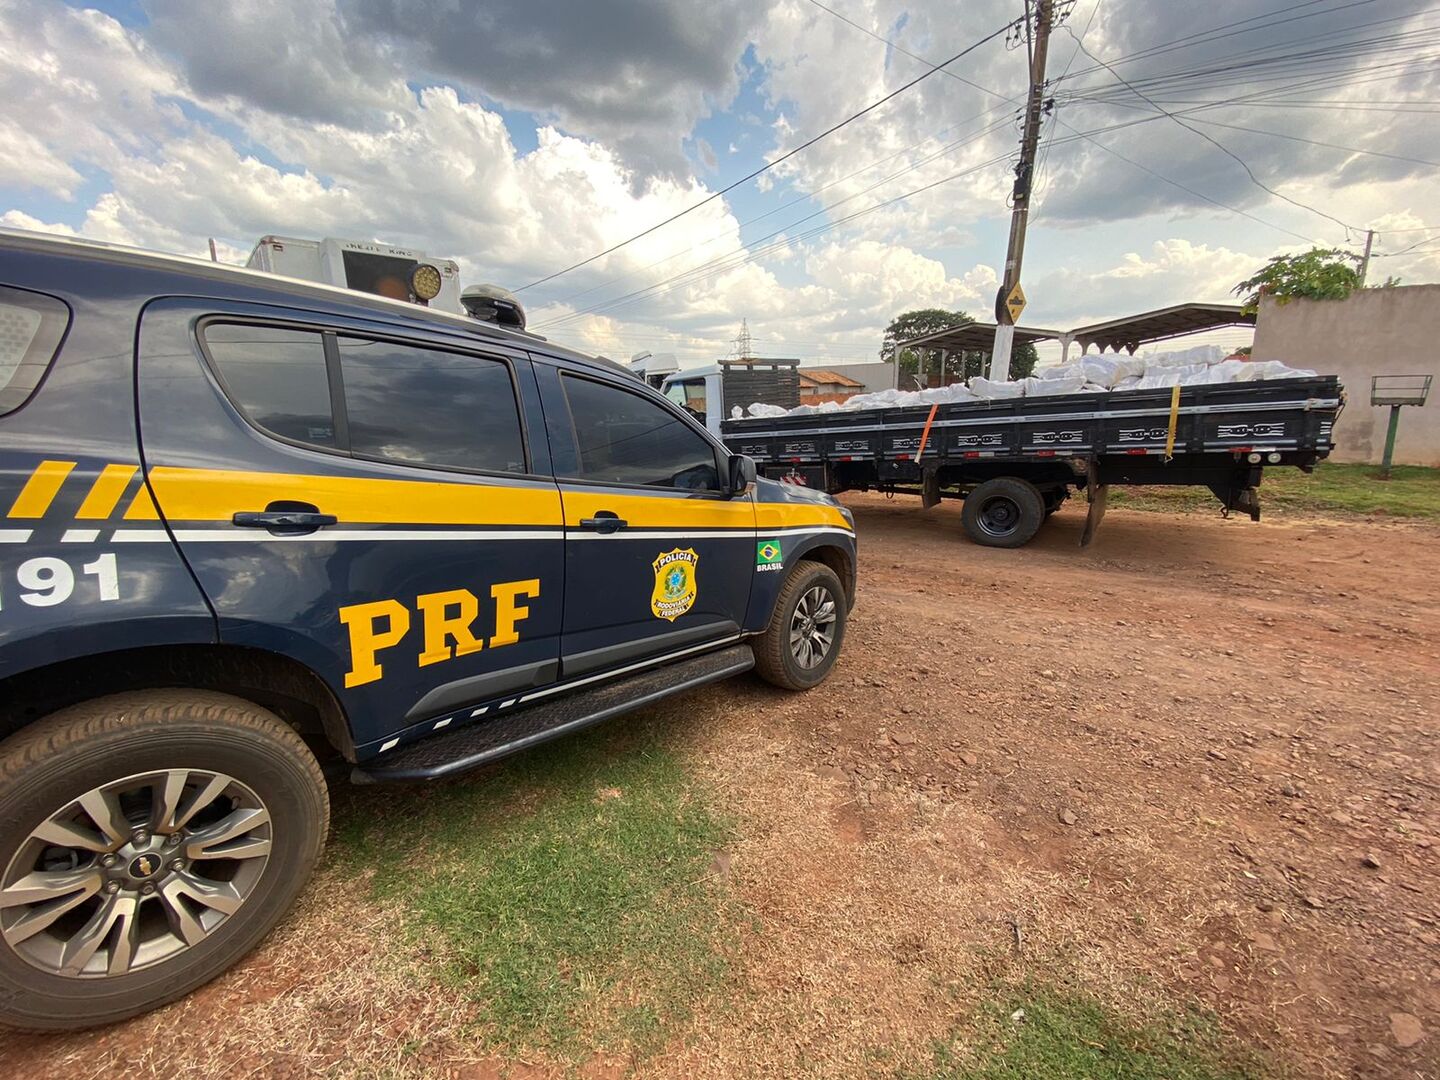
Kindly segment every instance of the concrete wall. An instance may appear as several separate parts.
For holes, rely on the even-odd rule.
[[[871,392],[893,387],[894,366],[886,363],[842,364],[834,363],[823,365],[817,361],[814,366],[828,366],[830,370],[843,374],[864,384],[864,390],[855,392]]]
[[[1344,301],[1292,300],[1282,306],[1269,299],[1262,300],[1253,346],[1253,360],[1279,360],[1296,367],[1339,376],[1347,394],[1347,405],[1335,430],[1336,450],[1330,459],[1345,462],[1380,462],[1383,452],[1389,409],[1369,405],[1372,375],[1431,374],[1437,378],[1426,406],[1402,408],[1395,457],[1397,463],[1440,466],[1440,284],[1361,290]]]

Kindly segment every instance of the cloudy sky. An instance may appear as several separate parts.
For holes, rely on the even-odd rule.
[[[725,354],[745,317],[760,355],[801,356],[814,365],[873,359],[885,322],[908,307],[953,306],[987,319],[1004,250],[1026,54],[999,35],[875,110],[716,199],[704,200],[997,31],[1020,14],[1022,0],[399,0],[121,0],[95,4],[0,0],[0,222],[199,255],[214,236],[224,257],[241,263],[261,234],[381,239],[459,260],[465,283],[487,279],[520,290],[535,329],[558,340],[620,358],[646,348],[698,364]],[[1218,300],[1270,255],[1317,245],[1360,248],[1365,228],[1380,232],[1371,280],[1394,274],[1411,283],[1440,280],[1440,4],[1433,0],[1075,0],[1052,42],[1048,118],[1024,272],[1030,325],[1066,327],[1189,300]],[[703,201],[684,217],[578,269],[535,283]]]

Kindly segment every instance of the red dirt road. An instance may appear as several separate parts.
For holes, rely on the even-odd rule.
[[[956,505],[921,512],[917,502],[855,496],[861,543],[860,594],[842,659],[830,681],[807,695],[787,695],[744,679],[667,701],[647,714],[737,819],[736,841],[716,864],[749,917],[729,983],[652,1057],[602,1060],[604,1075],[861,1077],[923,1067],[934,1039],[954,1036],[999,984],[1029,981],[1078,987],[1119,1009],[1202,1005],[1296,1076],[1420,1078],[1440,1073],[1440,529],[1360,520],[1263,523],[1112,510],[1092,549],[1076,550],[1084,506],[1065,508],[1027,549],[997,552],[964,541]],[[564,1066],[497,1064],[467,1031],[466,1003],[409,972],[386,911],[330,866],[278,934],[236,970],[182,1003],[101,1033],[0,1039],[0,1076],[240,1075],[551,1076]]]

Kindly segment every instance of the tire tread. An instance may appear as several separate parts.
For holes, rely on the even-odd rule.
[[[175,689],[127,692],[80,703],[43,718],[0,743],[0,795],[18,790],[42,771],[50,771],[68,755],[95,742],[182,726],[190,729],[203,728],[242,740],[266,742],[300,771],[312,794],[318,822],[316,841],[303,850],[291,880],[307,881],[319,860],[329,831],[330,809],[326,781],[314,755],[297,732],[277,716],[255,703],[216,691]],[[86,1016],[42,1016],[30,1012],[16,1013],[6,1006],[4,987],[0,985],[0,1024],[26,1030],[70,1030],[112,1022],[152,1009],[181,997],[223,972],[267,935],[272,925],[227,958],[222,966],[196,974],[177,973],[177,985],[132,1007],[116,1008]]]
[[[837,622],[839,629],[831,661],[832,666],[842,644],[845,619],[843,587],[834,571],[823,563],[802,558],[787,575],[772,609],[771,621],[755,645],[756,671],[765,681],[782,688],[792,690],[805,690],[816,684],[798,684],[790,673],[787,661],[789,647],[787,630],[788,614],[799,594],[812,585],[817,578],[827,578],[840,612]]]

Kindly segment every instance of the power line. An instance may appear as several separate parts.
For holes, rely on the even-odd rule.
[[[1241,165],[1254,184],[1274,196],[1297,207],[1304,209],[1333,222],[1348,230],[1355,228],[1333,215],[1285,195],[1261,181],[1247,162],[1213,137],[1187,123],[1176,115],[1160,106],[1134,87],[1105,62],[1089,51],[1079,39],[1075,38],[1078,48],[1094,61],[1109,70],[1112,76],[1177,124],[1206,140]],[[1065,27],[1074,39],[1073,32]]]
[[[998,106],[976,114],[838,178],[738,224],[737,228],[743,229],[800,203],[807,202],[822,193],[870,170],[902,156],[938,136],[995,113]],[[716,240],[727,237],[731,230],[726,229],[697,244],[687,246],[642,267],[623,272],[606,281],[547,303],[540,310],[565,304],[686,254],[691,254]],[[965,139],[955,140],[886,179],[891,179],[922,166],[951,150],[983,137],[1005,123],[1003,118]],[[866,188],[856,194],[861,194],[872,188]]]
[[[1057,124],[1052,124],[1049,137],[1046,142],[1036,173],[1036,185],[1040,185],[1043,178],[1051,147],[1053,143],[1055,126],[1058,126],[1059,117],[1055,117]],[[1103,0],[1095,0],[1085,24],[1079,36],[1079,41],[1083,39],[1088,33]],[[1080,51],[1078,47],[1072,51],[1063,71],[1055,82],[1059,83],[1067,77]]]
[[[1130,86],[1141,87],[1153,94],[1182,87],[1191,89],[1208,84],[1233,86],[1240,75],[1250,83],[1288,77],[1292,73],[1284,69],[1312,72],[1327,64],[1332,72],[1351,72],[1358,62],[1371,55],[1387,57],[1435,43],[1436,27],[1421,27],[1373,37],[1347,39],[1310,49],[1295,49],[1295,46],[1351,34],[1358,30],[1367,32],[1383,24],[1408,21],[1415,13],[1370,22],[1367,26],[1351,26],[1296,40],[1273,42],[1227,55],[1221,64],[1212,63],[1180,70],[1169,69],[1157,74],[1135,76],[1129,80]],[[1118,88],[1111,86],[1094,87],[1082,86],[1071,92],[1072,96],[1099,99],[1114,98]],[[1280,48],[1293,51],[1276,53]]]
[[[1088,141],[1102,150],[1142,171],[1219,208],[1226,210],[1306,242],[1319,245],[1319,241],[1264,220],[1248,212],[1228,205],[1182,183],[1165,176],[1130,158],[1119,151],[1090,136],[1084,136]]]
[[[1175,51],[1208,44],[1241,34],[1254,32],[1257,28],[1239,29],[1251,23],[1272,20],[1265,25],[1272,27],[1371,4],[1377,0],[1355,0],[1342,6],[1285,19],[1275,19],[1276,16],[1300,9],[1312,7],[1326,0],[1305,0],[1303,2],[1191,34],[1124,55],[1114,60],[1115,64],[1125,64]],[[1079,78],[1097,71],[1102,65],[1097,61],[1095,66],[1074,73],[1071,78]]]
[[[536,286],[591,263],[650,234],[752,180],[851,123],[873,111],[942,69],[1009,30],[1014,25],[1012,21],[977,40],[938,66],[925,72],[874,102],[756,170],[668,218],[598,253],[519,288],[516,292]]]
[[[759,241],[780,237],[778,241],[761,248],[749,249],[742,245],[740,252],[749,252],[738,259],[733,258],[738,252],[673,276],[645,288],[607,302],[561,316],[542,325],[548,327],[652,297],[758,260],[773,251],[782,249],[802,240],[812,238],[862,217],[966,175],[972,174],[1005,160],[1009,152],[878,203],[826,224],[793,236],[784,236],[786,230],[798,222],[793,222]],[[822,215],[833,207],[824,207],[799,221]],[[719,265],[727,259],[735,259],[727,265]]]
[[[1440,168],[1440,163],[1385,152],[1347,146],[1340,144],[1238,125],[1211,120],[1196,119],[1192,122],[1257,134],[1360,154]]]
[[[904,170],[791,223],[753,243],[771,242],[762,247],[742,245],[729,255],[719,257],[627,294],[551,319],[535,327],[547,329],[591,315],[609,311],[660,296],[758,261],[770,254],[823,234],[872,213],[952,181],[975,173],[1006,160],[1011,155],[1008,151],[983,162],[907,192],[892,197],[831,222],[794,235],[786,235],[788,228],[825,213],[844,202],[909,171]],[[1083,139],[1094,141],[1092,136],[1154,122],[1163,118],[1161,114],[1150,113],[1146,117],[1073,134],[1056,140],[1057,146]],[[1224,208],[1310,243],[1319,243],[1234,208],[1217,203]],[[1097,142],[1102,149],[1110,149]]]
[[[1433,237],[1418,241],[1408,247],[1396,252],[1378,253],[1373,254],[1371,258],[1396,257],[1404,255],[1422,246],[1440,242],[1440,237]],[[1388,231],[1401,231],[1399,230],[1385,230]]]
[[[644,299],[649,299],[682,286],[694,284],[709,277],[728,272],[750,262],[756,261],[773,251],[786,247],[821,234],[832,229],[837,228],[857,218],[889,206],[946,182],[971,173],[976,170],[971,169],[957,173],[913,191],[907,192],[862,210],[824,226],[810,230],[798,236],[786,237],[775,243],[770,244],[765,247],[750,250],[747,254],[743,254],[737,259],[734,255],[722,256],[704,263],[647,287],[605,302],[561,316],[544,325],[551,325],[577,319],[596,312],[622,306],[626,306]],[[1247,212],[1220,202],[1131,159],[1094,138],[1095,134],[1102,134],[1108,131],[1117,130],[1158,119],[1163,116],[1180,123],[1177,115],[1151,104],[1157,111],[1159,115],[1149,115],[1146,120],[1117,124],[1108,127],[1085,132],[1079,131],[1070,125],[1060,121],[1068,129],[1074,133],[1072,136],[1058,140],[1051,138],[1051,145],[1061,145],[1081,138],[1093,143],[1102,150],[1151,175],[1173,186],[1222,209],[1232,212],[1301,240],[1311,243],[1319,243],[1310,238],[1276,225]],[[982,91],[1007,103],[1015,101],[1015,97],[1007,97],[997,92],[947,70],[944,65],[934,65],[925,58],[912,53],[895,43],[851,20],[818,0],[810,0],[810,2],[833,16],[902,54],[927,65],[929,69],[925,74],[931,74],[936,70],[944,70],[946,75]],[[798,220],[775,232],[754,242],[750,245],[741,245],[737,253],[746,252],[747,248],[753,248],[754,244],[761,243],[783,234],[785,230],[828,211],[844,202],[910,171],[929,160],[933,160],[937,156],[945,151],[948,147],[935,154],[930,156],[908,169],[903,170],[881,180],[839,202],[822,208],[818,211]],[[1228,24],[1192,35],[1192,38],[1215,34],[1230,27],[1248,24],[1270,16],[1256,16],[1236,23]],[[879,164],[898,156],[908,151],[903,150],[854,173],[849,174],[840,181],[835,181],[825,186],[826,188],[867,170],[875,164]],[[1293,5],[1289,8],[1281,9],[1282,12],[1308,7],[1312,7],[1322,0],[1309,0],[1311,2]],[[1077,39],[1077,51],[1083,51],[1093,60],[1097,60],[1097,68],[1107,66],[1104,62],[1100,61],[1087,50],[1083,50],[1083,43]],[[1245,101],[1245,96],[1241,95],[1230,102],[1208,103],[1200,108],[1205,108]],[[976,168],[982,168],[1001,160],[1007,155],[1003,155]],[[1345,6],[1350,7],[1361,6],[1361,4],[1371,0],[1361,0]],[[1293,90],[1293,87],[1283,87],[1279,88],[1281,92]],[[1166,43],[1171,47],[1189,47],[1172,43]],[[785,205],[792,205],[796,202],[804,200],[805,196]],[[973,138],[979,138],[988,132],[982,131]],[[1202,132],[1193,132],[1204,137],[1209,138]],[[1326,14],[1331,12],[1328,11],[1310,14]],[[1338,219],[1332,219],[1343,226],[1344,222],[1338,222]],[[769,213],[778,212],[782,207]],[[1272,93],[1276,91],[1264,91],[1264,93]],[[1312,16],[1300,16],[1296,18],[1303,18]],[[1092,18],[1095,13],[1092,8]],[[1274,193],[1283,198],[1287,197]],[[1219,40],[1214,37],[1210,40]],[[1342,9],[1329,9],[1333,11]],[[1292,19],[1283,21],[1296,21]],[[1164,46],[1156,46],[1157,49]],[[1279,14],[1276,12],[1269,15]],[[960,140],[962,142],[971,140]],[[1182,42],[1187,39],[1180,39]],[[1117,79],[1121,78],[1116,74]]]
[[[1058,117],[1055,122],[1106,152],[1160,180],[1218,207],[1239,215],[1293,237],[1313,243],[1318,242],[1293,231],[1266,221],[1248,212],[1218,201],[1133,160],[1094,138],[1090,134],[1081,132]],[[881,35],[851,20],[818,0],[810,0],[811,3],[894,50],[919,62],[930,65],[931,61],[906,49]],[[1017,101],[1017,96],[1007,97],[996,91],[946,70],[947,75],[994,97],[1001,98],[1007,103]],[[1252,22],[1262,17],[1258,16],[1199,32],[1191,37],[1201,36]],[[1272,14],[1313,6],[1324,0],[1306,0]],[[1087,32],[1099,5],[1097,0],[1081,36]],[[1077,48],[1072,52],[1071,63],[1081,50],[1077,38]],[[1047,155],[1054,140],[1053,132],[1047,144]],[[1372,0],[1359,0],[1361,4]],[[1067,64],[1067,73],[1071,64]]]

